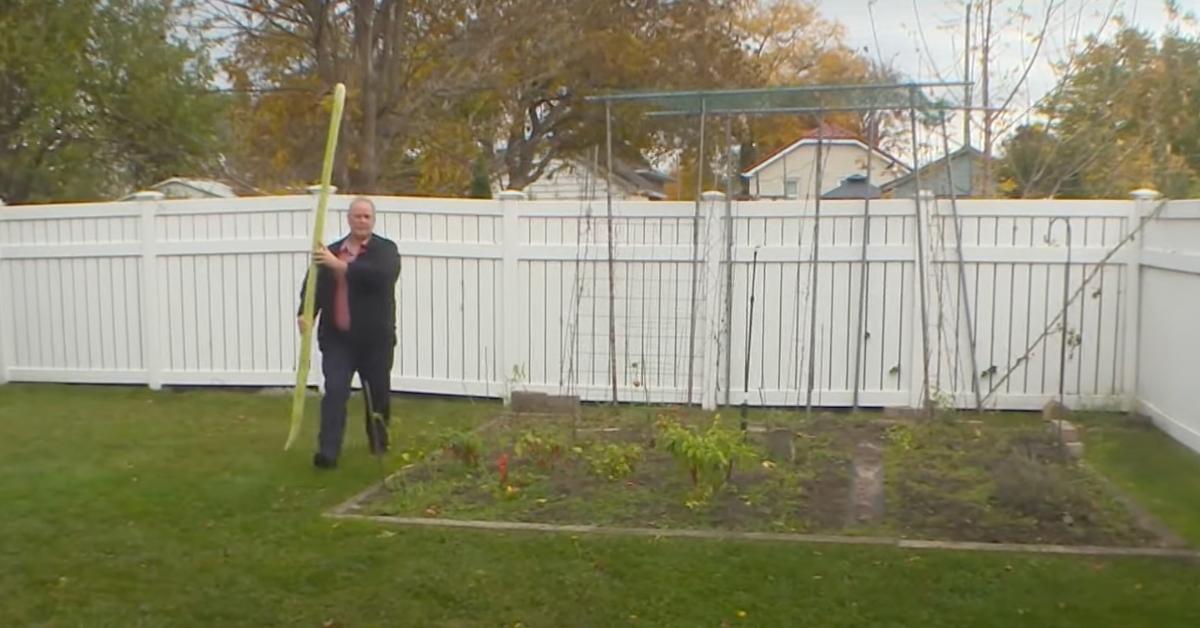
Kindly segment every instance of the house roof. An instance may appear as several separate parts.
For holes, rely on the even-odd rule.
[[[869,150],[868,145],[855,133],[837,125],[827,123],[823,123],[816,128],[809,130],[790,143],[777,148],[744,170],[741,176],[749,177],[791,152],[805,145],[813,145],[819,142],[823,144],[847,144],[856,145],[865,150]],[[876,146],[874,152],[906,169],[909,167],[896,158]]]
[[[972,146],[967,145],[949,154],[949,159],[953,160],[957,160],[964,157],[974,160],[983,158],[983,153]],[[917,175],[917,171],[912,171],[905,175],[883,184],[880,188],[886,192],[894,189],[899,186],[914,180]],[[933,168],[942,167],[944,168],[947,157],[943,157],[924,165],[918,169],[921,175],[925,175],[930,172]]]
[[[173,177],[152,185],[150,189],[158,189],[171,184],[179,184],[196,190],[209,196],[227,198],[237,196],[232,187],[222,182],[210,179],[189,178],[179,177]]]
[[[659,200],[667,198],[664,188],[666,182],[672,181],[671,177],[652,168],[637,165],[624,159],[613,158],[613,182],[633,192],[644,195],[649,198]],[[593,165],[584,159],[569,159],[575,166],[590,170]],[[599,163],[596,176],[607,178],[605,164]]]
[[[854,174],[844,178],[839,186],[821,195],[822,199],[860,199],[869,198],[874,199],[881,198],[882,194],[880,188],[867,182],[867,177],[863,174]]]

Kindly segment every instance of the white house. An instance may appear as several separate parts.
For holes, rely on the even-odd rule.
[[[160,192],[168,199],[228,198],[233,198],[238,196],[234,189],[226,183],[210,179],[172,177],[149,186],[145,189]],[[135,197],[131,194],[119,199],[123,201],[131,200]]]
[[[821,145],[823,164],[820,191],[823,195],[841,186],[847,177],[866,174],[868,155],[872,149],[855,134],[838,126],[826,124],[805,134],[795,141],[772,152],[741,173],[748,184],[748,194],[754,198],[808,198],[816,196],[816,164],[818,141]],[[907,174],[911,169],[899,160],[876,147],[871,158],[871,184],[877,187]]]
[[[613,199],[636,200],[640,199],[659,200],[665,199],[664,186],[669,177],[653,169],[638,167],[620,160],[614,160],[614,177],[605,176],[605,166],[602,162],[597,168],[598,172],[592,172],[593,166],[584,159],[565,158],[555,160],[549,164],[542,176],[525,187],[524,191],[530,200],[575,199],[606,199],[606,186],[609,179],[613,180]]]

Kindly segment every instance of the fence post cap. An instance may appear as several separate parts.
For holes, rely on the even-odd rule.
[[[527,200],[527,195],[524,191],[515,189],[506,189],[498,193],[497,198],[503,201],[520,201]]]
[[[152,201],[165,199],[165,195],[161,192],[152,190],[145,190],[141,191],[137,191],[130,195],[130,198],[136,201]]]
[[[1130,192],[1130,196],[1135,200],[1153,200],[1161,196],[1159,192],[1151,188],[1140,188]]]
[[[315,196],[321,193],[322,186],[318,184],[308,186],[305,188],[308,194]],[[330,185],[330,194],[336,194],[338,189],[337,186]]]
[[[720,191],[710,190],[702,192],[701,198],[706,201],[717,201],[725,199],[725,194]]]

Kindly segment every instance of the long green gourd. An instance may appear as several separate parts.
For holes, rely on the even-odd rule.
[[[284,449],[289,450],[300,434],[305,407],[305,398],[311,363],[311,346],[314,327],[316,279],[319,270],[311,255],[323,242],[324,226],[334,158],[344,105],[346,89],[343,83],[335,85],[330,125],[325,148],[318,201],[314,223],[312,243],[309,253],[310,258],[306,281],[302,315],[306,324],[302,333],[292,408],[290,429]]]

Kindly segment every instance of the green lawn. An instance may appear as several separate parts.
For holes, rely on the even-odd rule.
[[[319,513],[375,480],[380,468],[366,455],[361,422],[354,422],[341,469],[328,474],[312,470],[308,446],[284,454],[289,400],[247,393],[151,392],[138,389],[8,385],[0,389],[0,617],[6,626],[275,625],[304,626],[741,626],[1200,626],[1200,565],[1169,560],[1056,558],[994,554],[904,551],[890,548],[605,538],[398,529],[323,519]],[[1154,435],[1090,429],[1087,438],[1101,437],[1095,465],[1119,470],[1119,482],[1141,495],[1156,497],[1147,504],[1192,541],[1200,527],[1196,485],[1200,463]],[[443,426],[469,426],[495,411],[494,405],[412,399],[397,402],[403,418],[398,446],[428,447]],[[312,443],[314,413],[310,413],[304,443]],[[1127,439],[1137,455],[1118,454]]]

